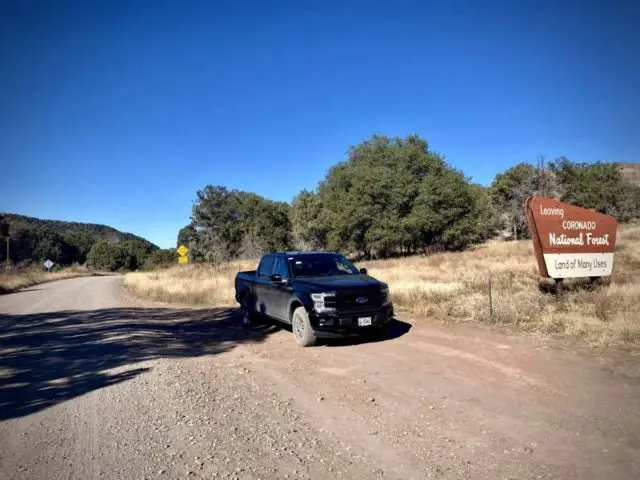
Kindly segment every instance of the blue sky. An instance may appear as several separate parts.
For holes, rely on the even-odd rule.
[[[288,202],[301,188],[314,188],[332,164],[344,159],[347,148],[376,133],[392,135],[420,134],[434,149],[481,184],[489,184],[496,173],[518,162],[563,155],[577,161],[640,161],[640,47],[638,2],[555,1],[551,0],[416,2],[283,1],[227,2],[25,1],[0,3],[0,157],[3,169],[0,210],[47,218],[103,223],[141,235],[163,247],[174,246],[178,229],[188,222],[196,190],[208,184],[220,184]]]

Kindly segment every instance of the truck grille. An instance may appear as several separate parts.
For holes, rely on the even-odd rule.
[[[382,300],[380,290],[376,288],[377,289],[370,289],[352,290],[344,293],[338,292],[336,298],[336,306],[339,311],[367,311],[382,305]],[[366,302],[362,302],[361,299],[366,299]]]

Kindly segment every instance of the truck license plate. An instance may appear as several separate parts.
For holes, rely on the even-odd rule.
[[[372,317],[361,317],[359,318],[358,319],[358,325],[361,326],[370,326],[372,323]]]

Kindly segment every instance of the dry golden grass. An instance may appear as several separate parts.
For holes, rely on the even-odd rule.
[[[530,241],[506,242],[493,241],[459,253],[445,253],[388,260],[364,262],[358,265],[367,267],[371,275],[389,284],[393,300],[400,315],[410,315],[426,320],[470,322],[474,321],[512,326],[522,331],[550,334],[562,334],[581,338],[594,345],[630,344],[640,346],[640,225],[623,227],[619,234],[613,277],[610,285],[592,290],[567,281],[567,291],[561,300],[542,289]],[[238,261],[217,268],[200,265],[177,266],[163,271],[127,274],[124,284],[135,296],[169,302],[226,305],[234,305],[234,279],[236,271],[256,269],[257,261]],[[491,270],[493,313],[489,313],[488,280]]]
[[[567,282],[566,294],[559,300],[543,288],[551,284],[540,282],[531,241],[505,242],[491,242],[460,253],[443,253],[429,256],[370,262],[364,264],[373,276],[389,283],[395,304],[402,310],[429,319],[448,321],[477,321],[513,326],[520,330],[542,333],[557,333],[585,339],[589,343],[600,346],[618,343],[629,343],[640,346],[640,225],[623,227],[619,233],[613,276],[609,285],[593,289],[575,282]],[[489,310],[489,272],[491,272],[493,311]]]
[[[125,275],[124,285],[133,295],[157,301],[190,304],[206,304],[228,306],[235,304],[234,289],[235,274],[240,270],[248,270],[255,269],[258,261],[236,261],[217,267],[199,264],[177,265],[168,269],[149,272],[135,272]]]
[[[0,273],[0,294],[7,293],[34,285],[51,281],[76,277],[92,275],[90,271],[84,267],[78,266],[72,266],[59,271],[49,272],[44,271],[40,267],[23,269],[14,271]]]

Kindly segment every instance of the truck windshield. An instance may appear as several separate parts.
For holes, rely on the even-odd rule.
[[[326,276],[359,274],[358,270],[354,265],[341,255],[316,254],[302,255],[288,259],[294,277],[305,277]]]

